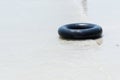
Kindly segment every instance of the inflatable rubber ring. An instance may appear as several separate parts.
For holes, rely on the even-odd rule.
[[[70,39],[91,39],[100,38],[102,35],[102,30],[101,26],[95,24],[87,23],[72,23],[74,24],[69,24],[61,26],[58,30],[58,34],[63,38]]]

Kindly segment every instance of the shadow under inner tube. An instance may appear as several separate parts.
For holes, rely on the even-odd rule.
[[[69,24],[62,26],[58,29],[58,33],[62,38],[69,39],[93,39],[100,38],[102,35],[102,29],[99,25],[88,23],[72,23],[74,24]]]

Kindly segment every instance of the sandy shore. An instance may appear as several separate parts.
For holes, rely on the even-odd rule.
[[[107,1],[109,0],[103,1],[102,0],[96,1],[88,1],[88,18],[83,13],[81,17],[82,10],[80,6],[79,8],[73,0],[18,0],[5,0],[0,2],[0,11],[1,9],[0,18],[0,79],[3,80],[119,80],[120,78],[119,73],[120,75],[120,68],[119,70],[120,64],[119,59],[120,53],[120,38],[119,33],[120,25],[118,24],[120,19],[118,5],[119,1]],[[57,31],[58,27],[64,24],[80,22],[87,21],[88,22],[96,23],[102,26],[104,31],[103,38],[95,40],[80,40],[74,41],[68,40],[70,41],[64,40],[59,38]],[[117,6],[111,6],[112,4]]]

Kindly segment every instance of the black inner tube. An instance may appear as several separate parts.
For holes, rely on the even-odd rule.
[[[74,24],[69,24],[61,26],[58,30],[58,35],[59,33],[60,37],[67,39],[91,39],[100,38],[102,35],[102,29],[99,25],[88,23],[72,23]]]

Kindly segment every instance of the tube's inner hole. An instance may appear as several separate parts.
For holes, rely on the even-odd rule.
[[[68,28],[71,29],[88,29],[92,27],[92,26],[89,25],[89,26],[86,24],[76,24],[78,25],[72,24],[74,25],[69,25]]]

